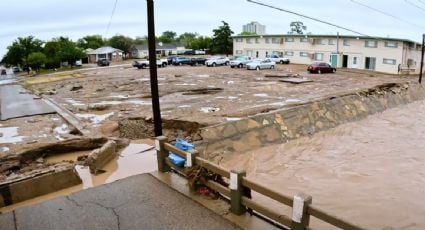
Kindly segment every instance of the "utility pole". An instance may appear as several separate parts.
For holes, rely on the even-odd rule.
[[[155,137],[162,136],[162,125],[160,109],[159,97],[158,88],[156,56],[156,46],[155,35],[154,12],[154,0],[147,0],[147,11],[148,33],[148,39],[149,59],[150,81],[151,87],[152,103],[154,126]]]
[[[419,81],[420,85],[422,81],[423,69],[424,61],[425,45],[424,47],[425,43],[425,34],[423,34],[422,47],[421,59],[421,63],[419,77]]]

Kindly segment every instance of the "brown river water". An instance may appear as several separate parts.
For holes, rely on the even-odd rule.
[[[318,133],[311,137],[304,137],[284,144],[265,147],[243,154],[229,154],[222,161],[222,165],[228,168],[245,168],[248,176],[285,194],[292,195],[297,192],[303,192],[313,197],[313,203],[330,213],[343,218],[368,229],[425,229],[425,101],[420,101],[385,111],[354,123],[348,123],[327,131]],[[321,223],[313,218],[312,226],[321,229],[330,229],[330,226]],[[262,198],[258,198],[264,202],[269,202]],[[276,206],[270,202],[271,208]]]

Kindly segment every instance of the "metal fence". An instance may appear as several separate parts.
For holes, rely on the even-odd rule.
[[[309,229],[310,216],[313,216],[320,220],[339,228],[349,230],[356,230],[365,229],[328,213],[312,204],[312,197],[308,195],[298,194],[292,197],[282,194],[252,180],[246,178],[246,172],[234,170],[229,171],[222,167],[198,156],[198,152],[194,150],[186,152],[179,149],[169,143],[166,137],[162,136],[157,138],[155,143],[157,152],[158,168],[159,172],[169,172],[172,168],[185,176],[184,168],[178,167],[172,164],[168,157],[169,153],[172,152],[186,159],[185,168],[190,168],[199,166],[213,173],[229,179],[230,183],[229,186],[225,186],[212,180],[208,180],[204,182],[206,186],[215,191],[230,199],[231,206],[230,211],[237,215],[243,215],[248,208],[287,228],[296,230]],[[278,202],[285,205],[292,207],[292,218],[281,213],[253,200],[245,195],[247,190],[254,191]]]

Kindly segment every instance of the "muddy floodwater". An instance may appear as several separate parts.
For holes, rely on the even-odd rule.
[[[318,133],[312,137],[301,138],[284,144],[266,147],[243,154],[234,154],[226,156],[222,161],[224,166],[229,168],[242,167],[246,169],[248,176],[284,193],[290,195],[300,191],[312,195],[314,204],[331,213],[370,229],[425,229],[425,101],[419,101],[414,103],[385,111],[381,114],[371,116],[359,122],[345,124],[325,132]],[[314,220],[312,222],[320,229],[329,229],[329,226],[323,225]]]

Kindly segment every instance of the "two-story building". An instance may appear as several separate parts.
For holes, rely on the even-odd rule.
[[[419,73],[421,50],[421,44],[406,39],[384,38],[338,35],[252,35],[246,36],[233,36],[233,55],[238,56],[245,55],[257,58],[263,58],[269,54],[276,54],[290,58],[292,63],[303,64],[310,64],[317,61],[326,62],[336,67],[361,69],[365,69],[395,74],[399,73],[400,69],[412,73]]]

